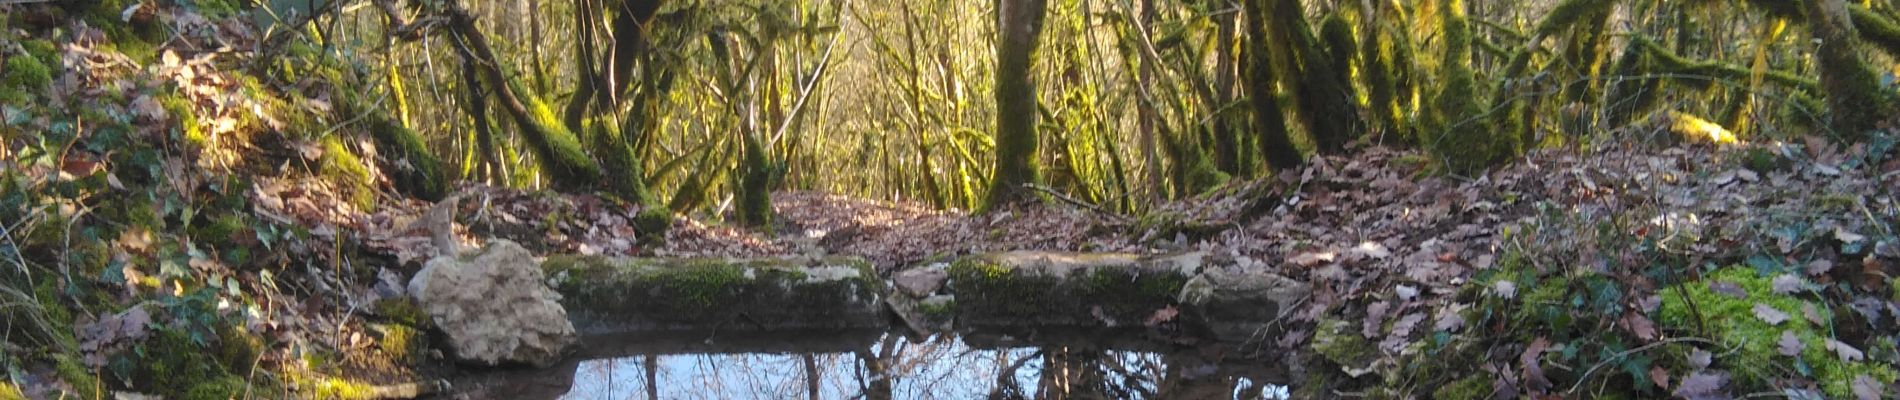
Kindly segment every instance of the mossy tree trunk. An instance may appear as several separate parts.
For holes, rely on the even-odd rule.
[[[1292,88],[1301,120],[1321,153],[1336,153],[1344,150],[1345,144],[1359,137],[1365,129],[1363,118],[1359,115],[1353,87],[1340,84],[1332,71],[1347,70],[1350,65],[1334,65],[1320,45],[1304,15],[1304,9],[1299,0],[1272,0],[1271,7],[1265,10],[1266,32],[1273,44],[1269,48],[1286,58],[1281,65],[1289,69],[1281,72],[1293,78],[1280,83]]]
[[[1244,83],[1254,120],[1254,127],[1260,149],[1269,167],[1280,170],[1296,167],[1303,161],[1299,151],[1294,148],[1289,137],[1285,118],[1274,89],[1278,80],[1271,58],[1272,53],[1267,47],[1270,40],[1267,31],[1272,21],[1269,17],[1265,0],[1246,0],[1241,3],[1247,22]]]
[[[1851,138],[1859,138],[1877,127],[1877,123],[1896,112],[1896,99],[1893,93],[1882,88],[1876,74],[1860,56],[1857,34],[1847,4],[1842,0],[1807,0],[1806,6],[1811,34],[1819,46],[1816,50],[1817,64],[1820,68],[1820,79],[1829,109],[1827,127],[1836,134]]]
[[[346,95],[343,111],[346,115],[360,115],[373,140],[379,148],[380,159],[385,162],[383,170],[388,172],[399,192],[428,201],[440,200],[449,193],[448,175],[441,161],[432,154],[427,145],[415,131],[404,126],[390,116],[386,111],[361,104],[361,99],[353,95]]]
[[[1005,205],[1034,199],[1027,185],[1040,181],[1036,161],[1038,144],[1037,129],[1038,110],[1035,86],[1030,75],[1034,55],[1046,10],[1046,0],[1000,0],[997,15],[999,38],[996,45],[997,57],[995,92],[997,111],[996,152],[994,174],[983,206],[984,210],[995,210]]]
[[[483,35],[475,26],[473,17],[460,8],[451,8],[445,12],[449,18],[449,27],[456,39],[458,52],[467,64],[480,70],[483,84],[494,89],[499,104],[503,110],[516,124],[542,168],[556,187],[571,190],[589,190],[595,188],[603,177],[601,169],[582,147],[578,137],[553,116],[552,112],[517,80],[510,77]]]
[[[1444,35],[1439,77],[1445,82],[1433,99],[1431,116],[1427,128],[1430,133],[1424,139],[1427,148],[1432,149],[1449,171],[1460,174],[1473,173],[1501,162],[1514,155],[1517,136],[1492,131],[1484,101],[1478,98],[1479,88],[1471,63],[1473,43],[1463,0],[1448,0],[1439,5],[1438,15]]]

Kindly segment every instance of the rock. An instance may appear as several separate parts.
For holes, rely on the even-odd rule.
[[[857,329],[887,327],[884,311],[885,285],[865,259],[851,257],[711,258],[667,259],[552,256],[542,265],[576,325],[590,334],[672,330],[716,329],[721,330]]]
[[[576,332],[559,302],[559,296],[545,285],[543,272],[526,249],[511,241],[495,240],[477,254],[457,257],[441,256],[431,259],[409,283],[408,290],[439,329],[446,333],[452,354],[460,362],[479,365],[524,364],[545,367],[558,362],[564,351],[576,341]]]
[[[1258,268],[1250,269],[1228,267],[1205,269],[1183,286],[1177,300],[1195,316],[1213,330],[1216,336],[1224,340],[1241,340],[1256,339],[1272,332],[1261,332],[1273,321],[1291,311],[1291,307],[1310,295],[1311,285]]]
[[[1099,254],[1036,252],[1023,251],[977,255],[962,258],[948,268],[950,290],[956,295],[955,308],[958,325],[976,328],[1042,327],[1047,326],[1137,326],[1155,312],[1170,305],[1199,264],[1184,258],[1199,258],[1193,254],[1149,257],[1132,254],[1106,253]]]
[[[944,284],[948,277],[946,269],[948,265],[939,263],[920,268],[911,269],[900,272],[893,276],[892,281],[899,291],[914,298],[924,298],[936,293]]]

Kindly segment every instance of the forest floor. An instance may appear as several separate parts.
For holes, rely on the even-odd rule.
[[[780,192],[772,196],[780,226],[768,234],[682,217],[656,242],[633,227],[640,209],[593,196],[468,185],[456,219],[461,239],[471,247],[494,237],[515,240],[541,255],[566,253],[673,257],[835,254],[865,256],[883,273],[978,252],[1018,249],[1147,253],[1201,250],[1313,284],[1312,297],[1290,312],[1288,333],[1264,342],[1310,354],[1308,381],[1291,383],[1302,396],[1571,397],[1719,397],[1765,393],[1796,398],[1890,398],[1900,394],[1900,260],[1900,158],[1891,132],[1850,148],[1822,139],[1723,145],[1647,142],[1539,151],[1475,177],[1446,176],[1419,150],[1361,146],[1264,180],[1241,181],[1137,215],[1119,215],[1059,201],[977,215],[811,192]],[[341,172],[369,177],[369,186],[343,184],[327,166],[350,149],[374,149],[358,132],[297,125],[339,122],[309,116],[331,111],[321,77],[264,83],[216,45],[246,47],[260,40],[243,24],[170,9],[154,17],[193,33],[149,42],[77,23],[5,44],[10,86],[24,57],[59,66],[24,103],[7,92],[0,160],[0,212],[6,213],[6,269],[27,272],[0,287],[6,322],[1,396],[105,398],[110,391],[149,392],[185,398],[249,394],[312,397],[402,393],[401,385],[456,372],[431,357],[416,317],[385,302],[435,249],[416,222],[433,204],[394,194],[382,169]],[[338,142],[290,131],[318,131],[349,139]]]

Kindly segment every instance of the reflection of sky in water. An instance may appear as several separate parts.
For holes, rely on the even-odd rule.
[[[782,354],[743,353],[739,354],[684,354],[628,357],[583,361],[577,369],[567,400],[672,399],[810,399],[807,362],[817,373],[817,399],[859,399],[877,378],[871,366],[855,353]],[[917,344],[895,339],[891,344],[895,357],[881,356],[877,345],[863,353],[889,366],[891,399],[976,399],[988,397],[999,385],[998,374],[1015,364],[1013,384],[1025,397],[1036,398],[1038,383],[1047,367],[1044,356],[1033,348],[982,350],[968,348],[958,338],[939,338]],[[1104,381],[1127,389],[1133,393],[1155,393],[1168,369],[1160,354],[1123,351],[1106,351],[1101,358],[1083,368],[1101,368]],[[1230,397],[1239,396],[1241,388],[1257,385],[1247,378],[1206,377],[1221,383]],[[1289,395],[1285,386],[1267,385],[1259,398],[1284,399]],[[656,367],[649,371],[649,361]]]

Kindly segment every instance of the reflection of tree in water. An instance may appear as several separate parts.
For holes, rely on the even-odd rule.
[[[1267,384],[1269,376],[1234,373],[1234,359],[1223,363],[1218,350],[1146,351],[1108,350],[1109,344],[1046,345],[1041,348],[1020,347],[972,348],[953,335],[912,342],[896,334],[861,342],[854,351],[832,346],[828,352],[784,353],[641,355],[583,363],[568,399],[795,398],[931,399],[936,398],[1044,399],[1263,398],[1284,398],[1285,387]]]

